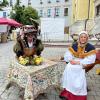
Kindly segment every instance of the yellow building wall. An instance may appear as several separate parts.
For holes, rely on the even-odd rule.
[[[75,22],[76,12],[75,5],[76,5],[75,1],[77,0],[72,0],[72,14],[71,23],[73,24]]]
[[[76,9],[77,15],[76,13],[77,17],[76,15],[76,20],[83,20],[87,18],[88,14],[88,0],[77,0],[77,4]]]
[[[89,0],[91,1],[90,4],[90,11],[89,18],[92,19],[94,18],[95,14],[95,8],[94,1],[96,0]]]
[[[89,4],[89,0],[73,0],[72,9],[72,14],[73,12],[72,17],[72,23],[73,23],[79,20],[83,20],[88,19],[88,14]],[[93,19],[94,17],[94,0],[90,0],[90,6],[89,15],[89,19]]]

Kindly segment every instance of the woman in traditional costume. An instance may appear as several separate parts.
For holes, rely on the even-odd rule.
[[[78,42],[74,43],[71,47],[69,47],[65,54],[64,59],[64,60],[69,63],[67,64],[63,74],[62,81],[62,87],[65,89],[61,92],[60,97],[66,98],[63,100],[87,100],[87,89],[86,78],[85,73],[86,65],[94,63],[96,58],[96,53],[95,48],[92,44],[88,43],[88,35],[86,31],[83,31],[79,33],[79,37]]]

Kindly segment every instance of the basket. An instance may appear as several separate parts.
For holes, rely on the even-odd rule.
[[[1,35],[1,43],[6,43],[7,41],[7,35],[8,34],[4,33],[2,34]]]

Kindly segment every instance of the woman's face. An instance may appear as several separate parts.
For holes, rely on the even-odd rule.
[[[88,40],[88,38],[87,34],[84,34],[84,33],[80,35],[79,40],[81,44],[85,44]]]

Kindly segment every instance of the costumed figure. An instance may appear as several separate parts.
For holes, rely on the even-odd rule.
[[[61,92],[60,97],[65,98],[65,100],[87,100],[87,86],[85,73],[86,69],[86,65],[94,63],[96,58],[96,52],[95,48],[92,44],[88,43],[88,37],[89,39],[87,32],[85,31],[83,31],[79,33],[79,37],[78,41],[72,44],[73,45],[69,47],[64,56],[64,60],[68,63],[65,68],[62,78],[62,86],[64,90]]]
[[[24,32],[24,36],[22,39],[20,35],[19,37],[18,35],[17,40],[16,44],[15,44],[13,49],[16,54],[17,58],[22,58],[20,59],[25,58],[27,57],[28,59],[33,58],[34,58],[34,56],[42,57],[41,56],[41,52],[43,51],[44,47],[41,40],[39,39],[37,39],[37,32],[36,28],[32,28],[34,29],[28,29],[25,31]],[[26,64],[25,62],[24,64]]]

